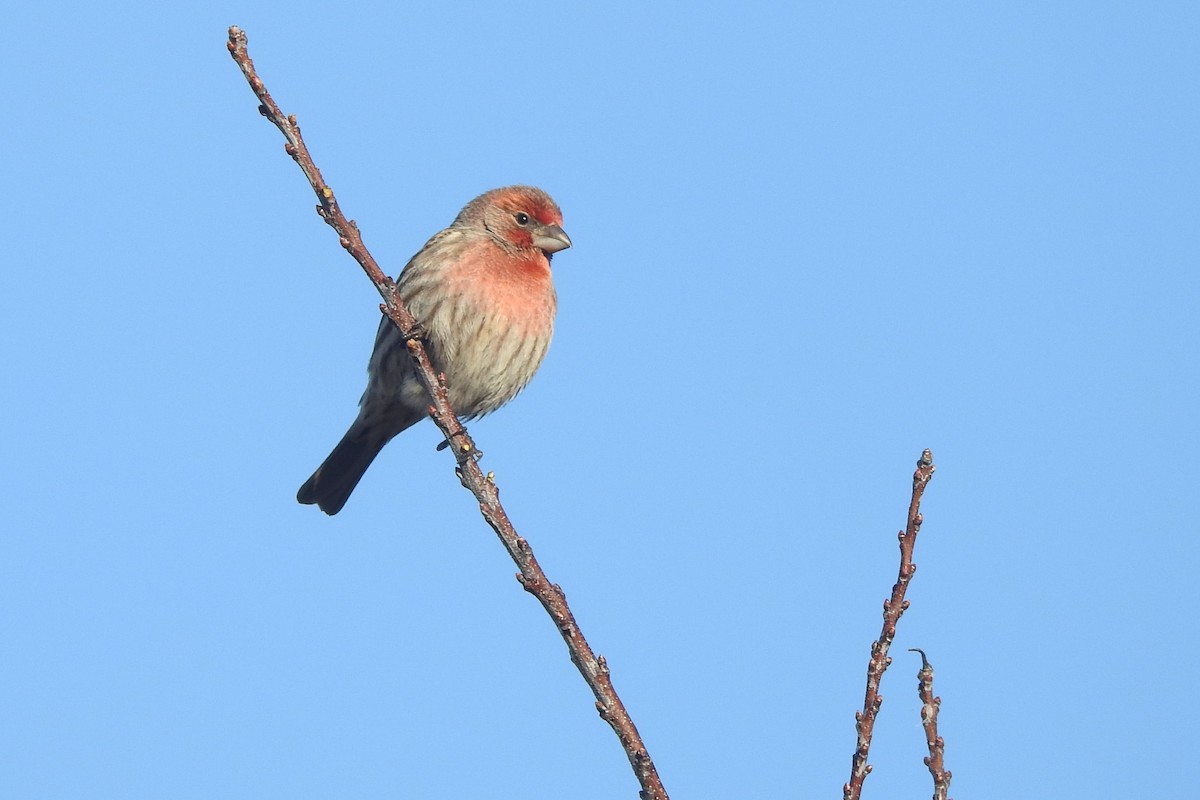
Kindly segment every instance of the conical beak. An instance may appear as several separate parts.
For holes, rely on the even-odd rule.
[[[571,239],[559,225],[542,225],[534,231],[533,245],[548,254],[552,254],[572,246]]]

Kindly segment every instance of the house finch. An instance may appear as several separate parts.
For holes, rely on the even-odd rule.
[[[433,236],[403,269],[396,284],[405,305],[418,322],[434,369],[445,374],[451,406],[464,418],[476,418],[501,407],[525,387],[543,360],[552,336],[557,301],[550,268],[551,255],[572,245],[562,226],[562,212],[548,194],[534,187],[513,186],[489,191],[468,203],[449,227]],[[375,457],[392,438],[426,416],[431,399],[416,376],[401,333],[386,315],[380,324],[368,366],[368,380],[357,417],[333,451],[298,491],[297,500],[304,504],[316,504],[330,516],[339,512]]]

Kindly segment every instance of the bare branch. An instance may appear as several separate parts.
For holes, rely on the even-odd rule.
[[[908,514],[906,530],[898,533],[901,557],[897,581],[893,587],[891,597],[884,602],[882,631],[880,637],[872,643],[863,709],[856,713],[857,746],[852,759],[852,772],[850,780],[843,788],[844,800],[860,800],[863,782],[871,770],[868,758],[874,724],[883,701],[879,688],[884,673],[891,662],[888,651],[895,637],[896,627],[901,616],[909,604],[904,598],[909,583],[917,568],[912,559],[916,538],[922,523],[919,507],[923,493],[935,470],[931,451],[926,449],[919,460],[913,478],[913,489]]]
[[[228,49],[260,102],[259,111],[279,129],[286,139],[285,150],[303,170],[319,201],[318,214],[337,232],[341,245],[349,251],[375,285],[384,301],[381,310],[394,322],[405,337],[419,377],[433,401],[429,414],[453,447],[457,464],[456,473],[464,486],[476,496],[482,514],[521,571],[517,578],[525,589],[536,597],[551,617],[567,645],[572,660],[597,699],[596,705],[601,717],[613,728],[641,785],[641,800],[668,800],[668,796],[637,729],[613,687],[605,659],[595,656],[576,622],[561,588],[547,579],[527,541],[518,535],[499,501],[498,489],[490,476],[485,476],[476,462],[477,449],[450,406],[443,376],[436,373],[418,336],[417,323],[403,305],[393,281],[380,268],[366,248],[355,223],[346,218],[307,149],[294,116],[285,116],[267,91],[248,54],[246,34],[236,26],[229,29]]]
[[[924,652],[917,648],[910,648],[910,651],[919,653],[922,659],[922,666],[918,673],[918,693],[922,702],[921,719],[926,735],[929,754],[924,760],[933,779],[934,787],[933,800],[948,800],[948,790],[953,774],[944,768],[944,741],[938,733],[937,720],[940,708],[941,698],[933,695],[933,683],[934,671]]]

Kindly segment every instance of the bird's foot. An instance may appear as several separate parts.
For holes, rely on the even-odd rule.
[[[407,334],[401,333],[403,343],[407,345],[410,342],[419,340],[424,344],[426,332],[424,328],[419,321],[414,321],[414,325]]]
[[[436,449],[440,452],[454,445],[456,449],[456,455],[461,452],[466,457],[477,461],[482,458],[483,452],[474,446],[473,442],[467,434],[467,430],[461,426],[458,431],[452,434],[445,440],[438,444]],[[460,440],[456,444],[452,441],[456,439]]]

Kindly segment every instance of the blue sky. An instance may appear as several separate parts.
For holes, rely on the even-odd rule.
[[[378,259],[392,272],[478,192],[508,183],[537,183],[557,197],[575,247],[554,259],[561,308],[556,338],[540,374],[513,405],[471,427],[508,509],[611,670],[673,798],[838,796],[847,778],[868,650],[893,579],[913,464],[925,446],[936,455],[914,581],[887,677],[866,796],[926,796],[914,646],[933,660],[955,797],[1123,796],[1190,797],[1189,668],[1200,652],[1188,615],[1199,565],[1199,137],[1197,6],[1183,3],[786,4],[464,3],[433,6],[215,3],[198,7],[31,4],[8,11],[0,138],[8,185],[0,293],[5,509],[0,551],[0,774],[6,796],[26,798],[636,797],[636,782],[548,618],[527,594],[426,423],[391,444],[336,519],[294,503],[294,493],[352,420],[377,320],[375,291],[312,211],[312,195],[224,49],[229,24],[245,28],[258,68],[286,112],[297,114],[317,161]]]

